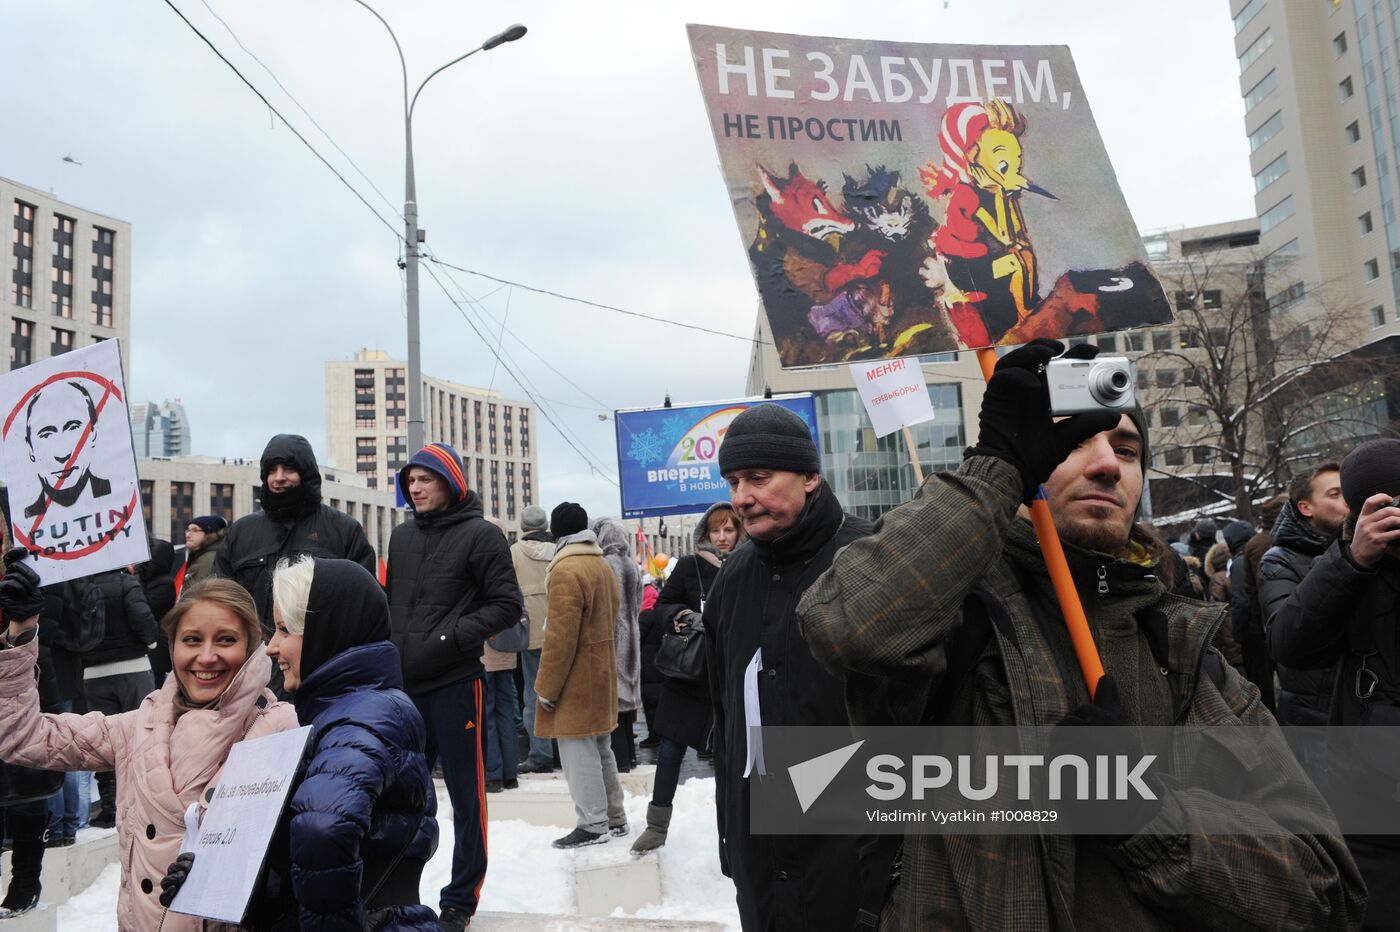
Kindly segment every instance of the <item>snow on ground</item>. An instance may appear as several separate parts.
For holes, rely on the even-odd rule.
[[[713,778],[694,778],[678,787],[667,845],[660,849],[663,903],[639,910],[634,916],[641,918],[717,921],[736,931],[740,928],[732,883],[719,872]],[[574,896],[571,863],[574,853],[553,848],[550,843],[572,827],[541,827],[513,820],[489,823],[489,866],[480,906],[483,911],[555,914],[567,914],[573,911]],[[58,909],[59,932],[115,932],[120,866],[110,864],[91,885]],[[449,880],[451,863],[451,805],[444,790],[439,796],[440,848],[425,868],[420,889],[424,902],[437,908],[439,890]],[[629,847],[644,828],[648,797],[628,794],[625,806],[632,833],[626,838],[614,838],[609,845]]]
[[[116,914],[116,905],[120,883],[120,866],[114,863],[107,866],[88,888],[72,897],[58,909],[57,925],[60,932],[113,932],[117,929]]]

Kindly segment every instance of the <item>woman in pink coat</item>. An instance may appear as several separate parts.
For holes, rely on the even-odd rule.
[[[119,929],[188,932],[205,928],[198,919],[164,911],[158,900],[165,871],[180,853],[184,811],[194,800],[206,805],[232,743],[298,727],[293,706],[278,702],[267,688],[272,663],[262,649],[262,632],[251,597],[237,583],[213,578],[195,586],[161,622],[171,651],[173,674],[134,711],[112,715],[41,714],[33,670],[37,654],[36,628],[42,599],[34,572],[22,561],[11,566],[0,583],[0,609],[10,624],[0,644],[0,760],[53,770],[117,771],[117,813],[122,885],[118,902]]]

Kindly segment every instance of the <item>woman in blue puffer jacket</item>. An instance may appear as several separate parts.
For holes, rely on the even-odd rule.
[[[436,796],[424,756],[425,724],[402,688],[399,654],[389,640],[389,609],[382,590],[368,572],[351,561],[305,557],[278,565],[273,581],[275,633],[266,651],[280,667],[301,724],[314,726],[303,777],[292,792],[289,825],[290,876],[302,930],[403,930],[438,932],[433,909],[420,903],[418,879],[437,845]]]

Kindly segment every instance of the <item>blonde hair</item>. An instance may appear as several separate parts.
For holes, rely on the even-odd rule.
[[[277,563],[272,580],[272,592],[273,602],[287,631],[295,635],[302,635],[305,629],[307,605],[314,574],[314,559],[307,554],[292,559],[284,558]]]
[[[197,583],[182,593],[182,599],[159,621],[167,642],[173,645],[180,621],[198,602],[210,603],[226,610],[237,618],[248,642],[249,656],[262,642],[263,632],[252,597],[242,586],[231,580],[220,578],[208,578]]]

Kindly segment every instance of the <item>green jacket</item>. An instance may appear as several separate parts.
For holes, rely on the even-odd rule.
[[[931,477],[914,500],[886,514],[873,536],[852,542],[806,593],[799,607],[802,631],[815,657],[843,677],[852,725],[902,725],[939,722],[1052,726],[1088,697],[1081,677],[1036,620],[1032,603],[1054,606],[1053,591],[1030,524],[1017,516],[1022,479],[1012,466],[996,458],[972,455],[954,472]],[[907,834],[900,879],[885,906],[881,929],[1064,930],[1100,924],[1136,928],[1343,930],[1360,926],[1365,890],[1341,836],[1291,835],[1262,811],[1252,812],[1198,789],[1167,792],[1162,809],[1145,831],[1107,848],[1098,841],[1078,843],[1073,836]],[[1140,656],[1157,663],[1167,685],[1106,664],[1129,695],[1145,697],[1142,705],[1167,712],[1131,724],[1245,724],[1277,729],[1255,688],[1224,663],[1221,688],[1200,671],[1223,608],[1169,595],[1147,567],[1065,545],[1095,638],[1135,636],[1145,644]],[[948,643],[964,619],[965,607],[986,604],[972,593],[976,585],[1005,611],[970,673],[959,677],[945,709],[932,707],[948,663]],[[1248,766],[1272,812],[1291,806],[1326,807],[1277,732],[1268,759]],[[1196,814],[1225,808],[1259,825],[1252,837],[1205,835],[1192,828]],[[1086,900],[1110,902],[1115,915],[1088,922],[1075,908],[1077,862],[1101,882],[1087,885]],[[1148,627],[1166,632],[1155,652],[1147,653]],[[1104,889],[1107,878],[1121,878],[1122,888]]]

